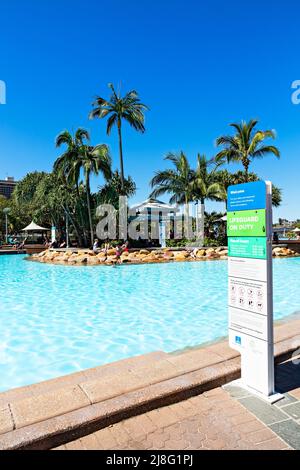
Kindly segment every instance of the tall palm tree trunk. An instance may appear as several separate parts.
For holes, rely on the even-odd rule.
[[[122,137],[121,118],[118,118],[118,127],[119,145],[120,163],[121,182],[121,185],[122,193],[124,196],[124,171],[123,156]]]
[[[85,205],[84,207],[81,200],[82,199],[78,200],[78,207],[77,205],[76,210],[78,209],[79,226],[80,226],[82,231],[83,237],[83,242],[85,247],[87,247],[88,243],[88,239],[87,232],[86,223],[84,213],[85,215]]]
[[[82,246],[82,236],[79,227],[77,223],[71,214],[70,210],[69,209],[68,205],[63,205],[62,203],[62,206],[64,210],[67,214],[69,218],[69,219],[75,230],[78,240],[80,246]]]
[[[245,171],[245,179],[247,183],[249,179],[249,165],[250,163],[248,158],[246,157],[243,162],[243,164]]]
[[[84,217],[83,213],[85,213],[85,207],[82,200],[80,195],[78,183],[76,183],[77,200],[76,211],[78,214],[79,221],[79,225],[81,228],[82,232],[82,236],[81,238],[85,247],[87,247],[88,243],[88,239],[86,225],[85,217]]]
[[[93,246],[94,242],[94,234],[93,227],[91,210],[90,195],[90,189],[89,174],[87,171],[86,178],[86,190],[87,204],[89,221],[90,229],[91,243]]]

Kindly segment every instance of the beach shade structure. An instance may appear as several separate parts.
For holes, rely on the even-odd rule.
[[[44,231],[48,231],[49,229],[42,227],[36,224],[32,221],[28,226],[21,230],[24,232],[35,232]]]
[[[296,228],[291,231],[295,233],[300,233],[300,228],[296,227]]]
[[[41,236],[43,232],[45,232],[49,231],[49,229],[42,227],[38,225],[32,221],[29,225],[22,230],[23,233],[24,231],[26,235],[25,241],[29,238],[31,239],[31,243],[36,238],[35,235],[38,234],[39,234],[39,238]]]

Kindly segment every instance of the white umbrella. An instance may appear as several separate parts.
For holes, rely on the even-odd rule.
[[[25,232],[32,231],[45,231],[49,230],[49,229],[39,226],[32,221],[29,225],[22,230],[23,231],[27,231]]]
[[[291,231],[297,233],[300,232],[300,228],[297,228],[297,227]]]

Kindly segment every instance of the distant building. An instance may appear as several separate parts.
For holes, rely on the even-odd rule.
[[[0,180],[0,194],[8,199],[10,198],[17,183],[14,179],[14,177],[6,177],[6,179],[4,180]]]

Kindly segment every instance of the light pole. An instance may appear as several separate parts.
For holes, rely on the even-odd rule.
[[[8,207],[7,207],[3,209],[3,213],[5,214],[5,218],[6,234],[6,245],[8,242],[8,213],[10,212],[10,208]]]
[[[66,229],[66,247],[69,248],[69,219],[67,211],[65,213]]]

